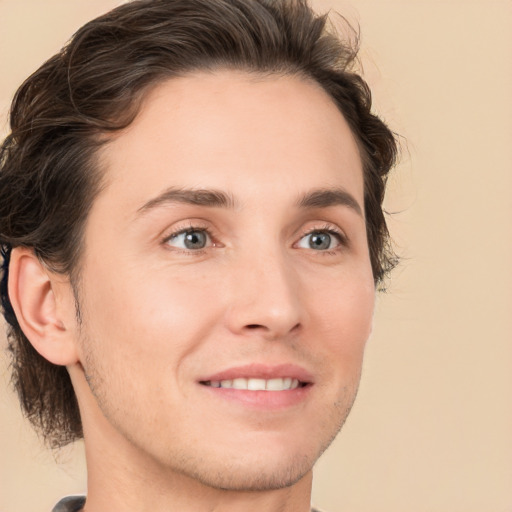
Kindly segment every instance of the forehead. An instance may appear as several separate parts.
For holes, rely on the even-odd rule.
[[[264,190],[267,186],[283,187],[298,194],[305,192],[300,188],[344,186],[363,199],[363,182],[361,161],[356,141],[347,123],[330,96],[317,83],[295,76],[261,75],[235,71],[219,71],[214,73],[195,73],[161,83],[148,93],[134,122],[126,129],[118,133],[102,148],[100,156],[106,175],[106,195],[116,194],[115,200],[124,200],[128,208],[138,208],[144,199],[160,192],[163,187],[220,188],[242,193],[268,195]]]

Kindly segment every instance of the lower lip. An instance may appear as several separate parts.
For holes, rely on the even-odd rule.
[[[253,391],[228,388],[217,388],[206,386],[201,384],[201,387],[219,398],[238,403],[242,405],[258,409],[276,410],[293,406],[305,401],[311,390],[312,386],[311,384],[293,389],[280,391]]]

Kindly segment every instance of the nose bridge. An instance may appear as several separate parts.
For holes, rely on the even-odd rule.
[[[231,329],[238,332],[257,331],[264,334],[268,337],[276,337],[283,336],[298,326],[302,320],[302,310],[300,301],[298,276],[287,258],[285,249],[277,244],[264,244],[266,247],[251,248],[237,256],[236,266],[231,287],[231,302],[228,321]]]

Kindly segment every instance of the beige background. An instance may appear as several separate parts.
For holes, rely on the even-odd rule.
[[[322,9],[330,5],[361,25],[363,38],[362,57],[366,76],[373,88],[377,111],[408,141],[402,161],[391,182],[386,207],[394,213],[389,222],[403,260],[386,295],[380,297],[376,315],[376,329],[368,347],[359,399],[341,435],[317,466],[313,501],[331,512],[512,512],[512,238],[510,229],[512,217],[512,2],[505,0],[352,0],[319,0],[314,3]],[[58,454],[59,466],[22,421],[16,400],[8,388],[7,357],[0,355],[0,512],[46,512],[61,495],[86,490],[81,445]],[[113,0],[0,0],[0,130],[5,131],[8,105],[17,85],[35,68],[58,49],[82,23],[122,2]]]

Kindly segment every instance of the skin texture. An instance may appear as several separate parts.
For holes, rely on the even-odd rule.
[[[341,428],[356,396],[365,344],[371,331],[375,292],[368,251],[363,210],[363,176],[358,148],[345,120],[328,95],[315,84],[298,77],[261,76],[228,70],[207,74],[192,74],[160,84],[148,94],[138,117],[130,127],[117,135],[101,150],[100,161],[105,170],[105,186],[94,203],[85,229],[85,246],[77,291],[81,322],[76,319],[74,294],[69,282],[47,272],[52,296],[40,302],[58,327],[61,350],[48,348],[44,335],[34,336],[36,349],[68,367],[79,401],[83,419],[89,476],[87,510],[164,511],[304,511],[309,510],[312,466]],[[200,384],[207,377],[232,368],[255,364],[274,373],[279,365],[291,365],[307,375],[308,386],[293,394],[294,400],[247,399],[248,392],[226,394]],[[190,204],[182,199],[167,202],[161,195],[170,190],[214,190],[227,196],[227,205]],[[344,199],[299,206],[300,199],[317,190],[341,190]],[[208,241],[203,249],[186,248],[182,230],[195,230]],[[332,237],[328,249],[311,247],[312,232]],[[37,273],[21,250],[14,259],[13,267]]]

